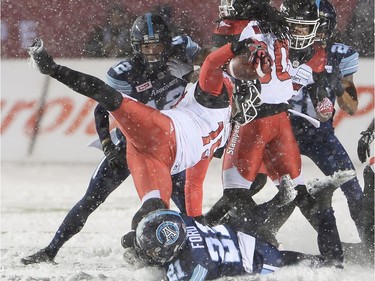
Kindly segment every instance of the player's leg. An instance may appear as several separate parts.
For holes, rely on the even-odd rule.
[[[365,248],[368,252],[368,259],[373,265],[374,259],[374,201],[374,176],[375,178],[374,172],[371,166],[367,165],[364,170],[363,174],[364,178],[364,199],[363,212],[365,224],[364,227],[364,238]],[[375,158],[370,159],[370,164],[374,165]]]
[[[88,218],[106,199],[130,174],[126,161],[120,165],[118,169],[114,170],[110,167],[106,158],[103,158],[93,175],[90,181],[87,191],[80,201],[78,201],[68,213],[59,227],[48,246],[29,256],[21,259],[21,263],[28,264],[43,262],[49,262],[53,260],[62,246],[72,237],[76,234],[81,231]],[[121,152],[125,153],[126,148],[124,144]]]
[[[186,172],[184,171],[177,174],[173,175],[172,176],[172,193],[171,198],[172,200],[180,211],[181,213],[186,214],[185,193],[185,184]]]
[[[251,187],[257,176],[262,163],[262,157],[265,146],[269,139],[269,134],[264,135],[259,133],[265,125],[264,122],[265,118],[255,120],[244,126],[234,125],[230,139],[226,147],[223,160],[222,174],[224,191],[222,196],[204,217],[206,222],[210,224],[217,224],[232,208],[237,210],[239,213],[243,213],[244,209],[251,209],[256,205],[251,196],[256,193],[251,191]]]
[[[211,158],[201,159],[195,166],[191,167],[186,170],[186,177],[187,179],[185,183],[185,197],[186,203],[187,215],[196,218],[202,217],[203,192],[203,184],[210,162]]]
[[[296,188],[298,191],[298,197],[304,197],[308,195],[304,186],[301,174],[301,158],[298,146],[296,141],[286,113],[281,113],[272,117],[274,118],[278,118],[279,122],[276,128],[280,131],[274,135],[276,136],[268,145],[264,157],[264,161],[266,164],[267,170],[274,170],[274,174],[278,175],[289,174],[297,186]],[[298,199],[295,201],[279,209],[277,213],[269,218],[262,228],[262,235],[270,242],[277,246],[278,244],[277,240],[275,236],[279,230],[285,223],[293,212],[297,204]]]
[[[172,156],[170,147],[175,147],[175,140],[173,136],[170,140],[168,145],[161,146],[156,150],[147,154],[137,149],[133,144],[129,142],[127,148],[127,159],[128,163],[138,195],[144,205],[146,201],[155,198],[163,202],[163,208],[169,208],[170,201],[172,190],[172,181],[170,173],[171,168],[174,162],[174,153]],[[141,208],[133,218],[132,229],[136,229],[135,228],[141,218],[148,213],[142,212]],[[143,208],[147,211],[149,209]],[[153,210],[151,205],[151,210]]]
[[[346,170],[355,170],[353,165],[346,151],[335,135],[333,133],[325,135],[325,142],[315,142],[311,149],[314,149],[315,153],[312,150],[309,156],[307,154],[325,175],[332,175],[336,172]],[[349,209],[351,217],[355,223],[358,232],[361,239],[363,238],[364,224],[362,211],[363,205],[363,192],[357,177],[345,183],[340,187],[347,199]]]

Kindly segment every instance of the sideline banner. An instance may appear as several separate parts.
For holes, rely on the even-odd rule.
[[[97,138],[93,114],[96,102],[80,95],[48,76],[42,75],[37,71],[28,66],[26,60],[2,60],[1,75],[1,161],[50,162],[97,162],[102,156],[102,152],[87,145]],[[360,59],[359,70],[354,77],[354,81],[357,87],[359,102],[358,112],[353,116],[347,115],[338,108],[335,119],[336,133],[342,143],[355,163],[359,162],[356,152],[358,139],[361,131],[365,130],[374,116],[374,61],[370,59]],[[94,59],[81,60],[57,60],[57,62],[70,67],[76,70],[91,74],[105,80],[105,72],[118,60]],[[38,115],[42,117],[35,135],[35,126]]]

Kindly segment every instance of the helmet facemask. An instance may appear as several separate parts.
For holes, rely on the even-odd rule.
[[[224,18],[233,17],[237,15],[237,13],[234,7],[233,6],[234,1],[232,0],[221,0],[221,4],[219,6],[219,16],[220,18]]]
[[[281,13],[284,14],[285,19],[289,26],[290,42],[290,49],[299,50],[305,49],[313,44],[315,40],[317,29],[319,26],[319,20],[318,9],[317,5],[314,1],[310,0],[301,0],[297,1],[293,0],[285,0],[280,8]]]
[[[286,18],[286,20],[289,24],[291,37],[290,40],[290,48],[293,49],[299,50],[304,49],[308,47],[313,44],[316,38],[317,28],[318,30],[319,24],[319,19],[313,20],[303,20],[288,18]],[[302,34],[298,33],[298,30],[307,30],[306,34]]]
[[[233,95],[234,107],[235,111],[232,118],[237,123],[241,125],[245,125],[255,119],[258,114],[258,110],[257,107],[259,107],[261,103],[259,88],[261,87],[259,81],[245,81],[235,80],[235,91]]]

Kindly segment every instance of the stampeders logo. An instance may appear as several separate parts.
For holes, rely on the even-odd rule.
[[[239,140],[239,130],[241,126],[239,124],[235,123],[232,133],[232,136],[229,143],[228,144],[228,148],[227,146],[226,152],[227,154],[234,155],[234,150],[238,140]]]

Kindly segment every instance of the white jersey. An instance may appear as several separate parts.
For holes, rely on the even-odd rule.
[[[161,112],[171,118],[173,122],[176,135],[177,150],[175,162],[171,170],[172,175],[184,170],[193,166],[201,160],[212,156],[217,149],[225,145],[229,136],[231,127],[230,121],[231,113],[231,107],[214,109],[205,107],[199,104],[193,95],[198,84],[196,83],[189,88],[183,97],[173,110],[162,110]]]
[[[313,71],[311,67],[307,64],[303,64],[295,68],[291,67],[289,70],[289,74],[291,75],[293,83],[293,88],[296,94],[292,98],[290,102],[293,106],[293,109],[299,112],[305,113],[314,118],[317,118],[315,108],[313,104],[309,95],[304,95],[302,89],[306,86],[314,83],[313,75]]]
[[[266,75],[260,79],[262,89],[261,90],[261,100],[263,103],[272,104],[288,103],[288,101],[293,95],[292,82],[288,73],[288,70],[290,66],[290,62],[288,57],[289,47],[287,40],[282,43],[272,34],[269,33],[265,34],[261,33],[260,28],[257,21],[250,21],[241,33],[239,41],[251,38],[258,41],[264,48],[266,48],[271,57],[274,62],[271,73]]]

